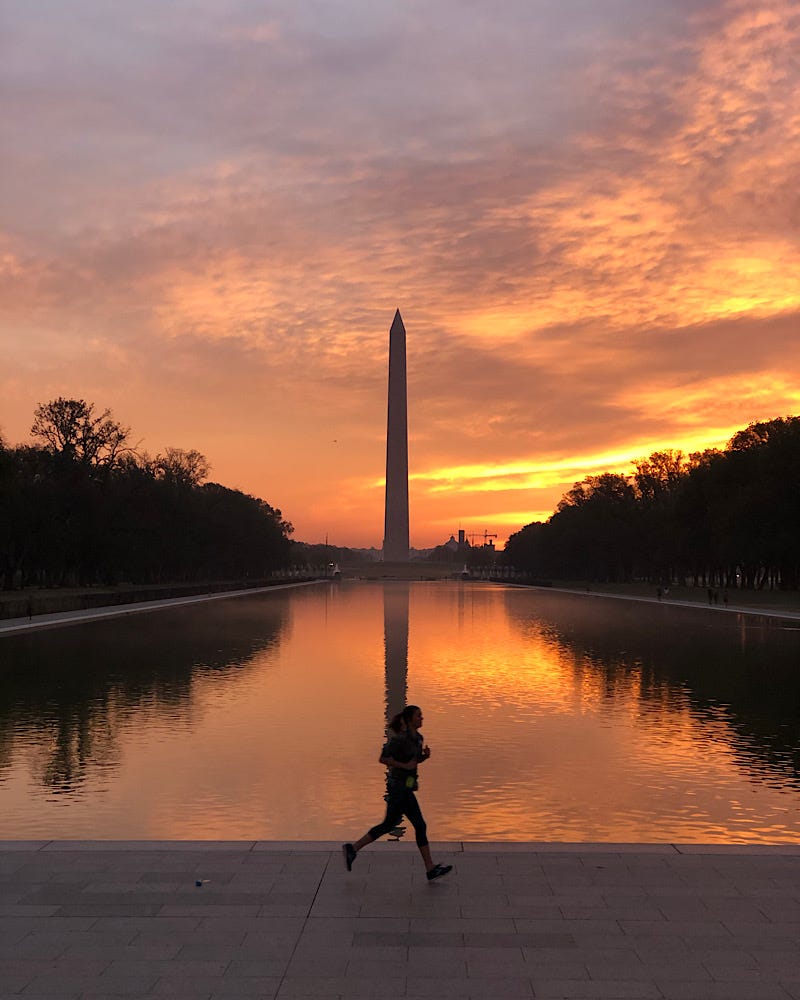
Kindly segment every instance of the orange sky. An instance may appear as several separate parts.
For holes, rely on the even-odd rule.
[[[572,482],[670,446],[693,450],[723,443],[749,421],[800,412],[798,173],[800,154],[800,10],[795,2],[672,0],[509,0],[500,7],[453,0],[331,4],[196,0],[110,5],[102,0],[45,0],[4,9],[0,107],[4,160],[0,205],[0,429],[8,443],[26,442],[36,404],[59,395],[80,396],[110,408],[151,454],[170,446],[202,450],[218,482],[264,497],[295,523],[297,539],[355,545],[381,545],[388,328],[399,306],[408,334],[412,546],[436,545],[460,527],[501,536],[549,513]]]

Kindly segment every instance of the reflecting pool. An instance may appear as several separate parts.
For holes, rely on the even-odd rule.
[[[433,840],[495,840],[773,842],[797,839],[800,827],[800,630],[790,624],[723,613],[479,583],[344,582],[224,600],[0,639],[0,838],[237,839],[353,839],[383,816],[384,772],[378,761],[386,717],[408,701],[422,706],[432,758],[421,767],[420,798]]]

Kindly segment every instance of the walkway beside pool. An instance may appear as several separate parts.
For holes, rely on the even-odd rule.
[[[456,866],[449,876],[428,885],[414,844],[382,842],[364,850],[348,875],[337,843],[215,842],[18,842],[0,842],[0,998],[207,998],[348,998],[602,998],[606,1000],[800,1000],[800,845],[756,846],[462,843],[433,844],[434,860]]]
[[[270,593],[283,590],[316,585],[323,581],[313,580],[278,584],[269,587],[253,588],[242,590],[220,591],[205,594],[131,603],[70,611],[39,614],[33,616],[0,620],[0,635],[20,633],[65,626],[147,612],[171,609],[205,602]]]

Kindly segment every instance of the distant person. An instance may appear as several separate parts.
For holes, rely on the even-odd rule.
[[[402,817],[406,816],[414,827],[417,845],[425,865],[428,880],[432,881],[449,873],[453,866],[434,864],[431,857],[425,821],[414,793],[418,787],[418,765],[430,758],[430,748],[425,745],[419,729],[423,720],[421,709],[417,706],[410,705],[391,720],[390,727],[393,733],[384,746],[379,759],[381,764],[390,768],[387,784],[387,804],[385,818],[381,823],[373,827],[355,843],[345,843],[342,847],[346,868],[350,871],[358,853],[362,848],[395,829]]]

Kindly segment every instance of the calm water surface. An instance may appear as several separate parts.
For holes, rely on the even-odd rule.
[[[378,762],[386,715],[408,701],[422,705],[432,757],[421,769],[420,797],[433,839],[773,842],[798,839],[800,825],[800,631],[785,624],[726,614],[481,584],[346,582],[271,593],[0,639],[0,838],[353,839],[383,816],[384,774]]]

